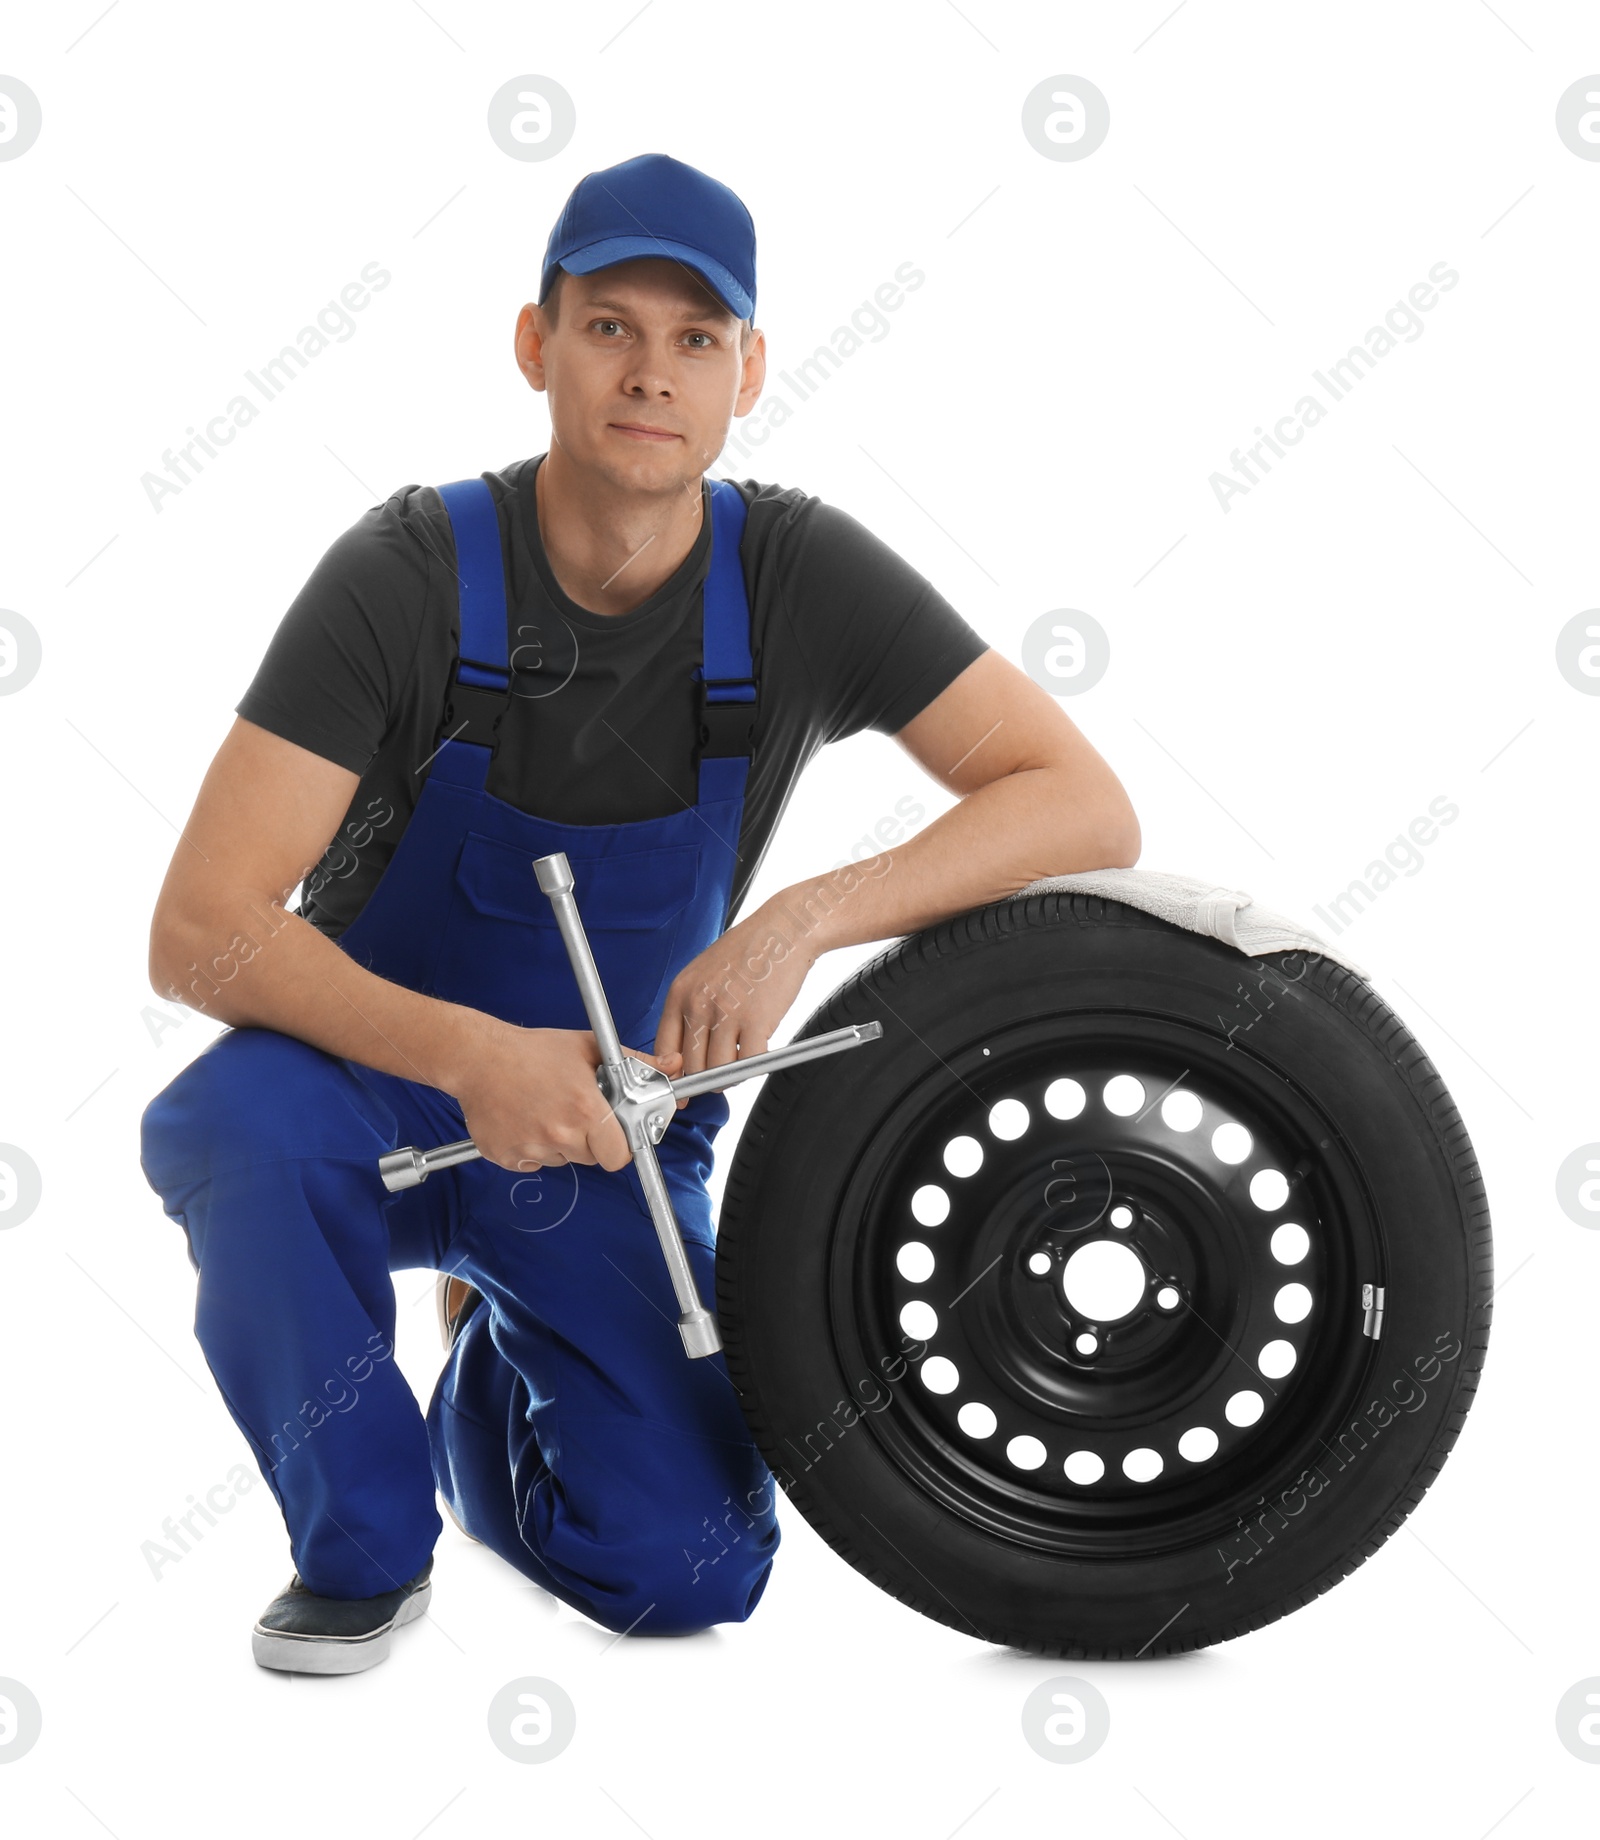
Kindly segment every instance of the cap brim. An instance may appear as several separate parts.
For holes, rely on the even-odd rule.
[[[697,273],[735,316],[742,320],[753,317],[753,301],[736,279],[723,265],[685,243],[643,235],[603,239],[560,258],[558,265],[575,274],[586,274],[638,257],[657,257],[677,260]]]

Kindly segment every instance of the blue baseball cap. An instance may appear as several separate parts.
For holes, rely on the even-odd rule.
[[[635,258],[650,256],[673,258],[695,271],[738,319],[752,319],[755,299],[755,232],[750,212],[731,189],[691,166],[663,154],[645,154],[585,176],[572,191],[555,223],[545,253],[539,300],[544,299],[559,267],[580,275]]]

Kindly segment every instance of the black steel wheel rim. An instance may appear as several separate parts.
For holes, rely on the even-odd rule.
[[[855,1382],[863,1423],[922,1493],[990,1534],[1067,1555],[1125,1557],[1193,1544],[1233,1524],[1268,1487],[1313,1460],[1369,1377],[1376,1344],[1366,1332],[1362,1286],[1384,1284],[1382,1233],[1374,1200],[1323,1104],[1255,1047],[1173,1018],[1123,1012],[1034,1018],[971,1041],[901,1095],[880,1120],[841,1197],[828,1276],[836,1357]],[[1136,1302],[1117,1316],[1082,1309],[1087,1254],[1110,1276],[1137,1260]],[[982,1159],[966,1174],[959,1153],[973,1144]]]

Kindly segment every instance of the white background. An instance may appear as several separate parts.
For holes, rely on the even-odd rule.
[[[1593,604],[1599,170],[1560,142],[1556,98],[1600,65],[1595,9],[1528,0],[1322,6],[903,4],[534,8],[467,0],[230,8],[90,1],[10,11],[0,65],[41,97],[43,135],[0,175],[4,221],[0,599],[43,635],[38,679],[0,704],[6,879],[0,1133],[40,1165],[43,1202],[0,1240],[1,1671],[43,1704],[43,1737],[0,1773],[0,1818],[15,1835],[596,1833],[962,1833],[1574,1835],[1591,1832],[1599,1777],[1558,1743],[1556,1701],[1600,1666],[1593,1592],[1592,1343],[1599,1242],[1556,1205],[1557,1166],[1597,1136],[1592,931],[1596,701],[1557,672],[1556,634]],[[614,1640],[446,1528],[428,1618],[370,1675],[308,1682],[254,1667],[249,1624],[291,1569],[279,1515],[262,1484],[156,1580],[140,1545],[247,1457],[192,1340],[193,1273],[136,1160],[141,1109],[215,1031],[202,1016],[152,1034],[144,961],[151,904],[198,784],[280,615],[332,538],[404,482],[450,480],[544,449],[545,408],[512,367],[511,335],[557,209],[583,173],[653,149],[702,165],[746,198],[760,235],[759,312],[776,372],[812,350],[906,260],[928,281],[754,457],[720,470],[801,487],[847,509],[909,558],[1008,656],[1044,611],[1083,608],[1111,635],[1105,680],[1063,704],[1121,775],[1143,822],[1143,866],[1203,874],[1307,923],[1440,794],[1461,814],[1341,937],[1432,1055],[1463,1112],[1490,1190],[1501,1293],[1479,1398],[1445,1471],[1402,1531],[1332,1594],[1262,1632],[1183,1658],[1116,1665],[1042,1661],[987,1648],[903,1609],[846,1567],[790,1508],[769,1592],[752,1621],[679,1641]],[[797,789],[755,897],[836,861],[904,794],[949,803],[890,740],[866,734],[827,752]],[[372,260],[394,276],[358,322],[159,514],[139,481]],[[1207,481],[1442,260],[1460,283],[1258,487],[1221,510]],[[524,1769],[489,1744],[486,1704],[518,1675],[554,1678],[578,1705],[577,1739],[558,1759]],[[485,132],[487,98],[518,74],[553,76],[577,102],[576,136],[548,163],[512,161]],[[1112,1711],[1104,1748],[1063,1769],[1023,1743],[1022,1700],[1058,1673],[1094,1681]],[[1061,73],[1089,77],[1110,99],[1110,136],[1082,162],[1043,159],[1020,131],[1022,98]],[[441,1361],[424,1273],[400,1276],[402,1365],[424,1398]],[[824,959],[791,1022],[873,952]]]

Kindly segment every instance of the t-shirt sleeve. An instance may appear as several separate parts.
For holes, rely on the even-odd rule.
[[[812,499],[792,531],[792,550],[782,571],[783,598],[790,608],[805,608],[804,630],[798,636],[823,707],[818,711],[823,741],[838,741],[866,729],[892,735],[912,720],[988,647],[988,643],[924,576],[848,512]]]
[[[417,650],[428,596],[428,553],[397,516],[398,498],[369,511],[328,548],[283,616],[251,682],[235,709],[239,716],[358,774],[365,774],[390,727]]]

